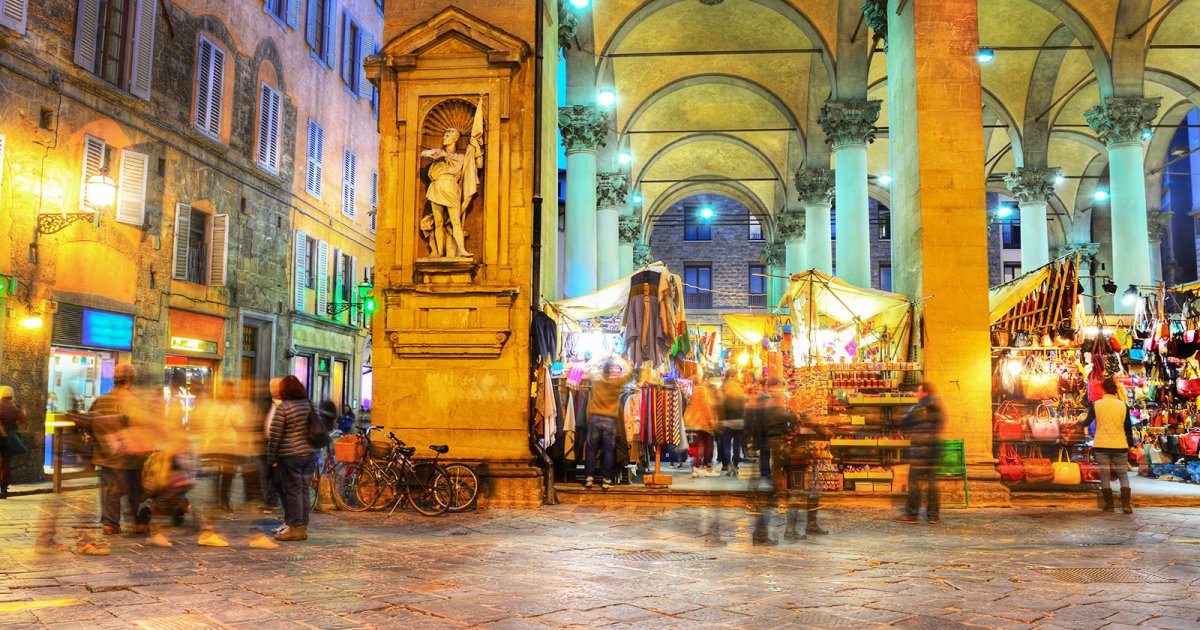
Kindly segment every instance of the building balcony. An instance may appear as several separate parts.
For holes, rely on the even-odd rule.
[[[767,308],[768,304],[767,294],[750,294],[748,304],[749,308]]]
[[[708,292],[697,292],[695,293],[685,293],[685,309],[712,309],[712,294]]]

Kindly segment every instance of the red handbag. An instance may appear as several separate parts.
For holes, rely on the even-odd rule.
[[[1091,449],[1090,448],[1085,451],[1085,458],[1079,463],[1081,474],[1081,478],[1083,482],[1099,482],[1101,478],[1100,475],[1100,468],[1093,458]]]
[[[1200,429],[1193,428],[1186,434],[1180,435],[1178,438],[1179,449],[1181,454],[1190,455],[1195,455],[1200,454]]]
[[[1179,378],[1176,382],[1176,390],[1179,395],[1184,398],[1191,399],[1197,398],[1200,394],[1200,379],[1189,379]]]
[[[1009,401],[1005,401],[994,413],[994,429],[997,441],[1016,441],[1023,440],[1025,435],[1025,424],[1016,412],[1015,406]]]
[[[1087,426],[1079,424],[1074,409],[1071,405],[1066,405],[1063,411],[1059,422],[1060,432],[1059,440],[1065,444],[1079,444],[1087,441]]]
[[[1098,379],[1093,379],[1088,381],[1088,401],[1093,402],[1100,400],[1104,396],[1103,385],[1103,381]]]
[[[1025,470],[1020,457],[1012,444],[1006,443],[1002,443],[1000,449],[998,456],[999,461],[998,470],[1004,483],[1016,483],[1022,481],[1025,476]]]
[[[1045,483],[1053,481],[1055,475],[1054,474],[1053,464],[1050,459],[1043,457],[1039,447],[1034,447],[1030,452],[1030,456],[1024,459],[1022,463],[1024,469],[1025,477],[1030,483]]]

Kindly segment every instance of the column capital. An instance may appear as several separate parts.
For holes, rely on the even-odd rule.
[[[769,267],[779,267],[784,265],[785,255],[784,244],[780,242],[773,242],[765,245],[761,255],[761,261]]]
[[[597,181],[597,208],[614,208],[622,206],[625,202],[627,193],[627,177],[621,172],[599,172],[596,177]]]
[[[1161,242],[1168,229],[1172,219],[1172,213],[1168,212],[1164,212],[1152,209],[1147,212],[1148,233],[1149,241],[1162,243]]]
[[[1053,194],[1054,181],[1061,170],[1057,167],[1019,167],[1014,171],[1004,175],[1004,181],[1013,196],[1021,203],[1046,203]]]
[[[557,6],[559,26],[558,31],[559,43],[565,49],[569,50],[571,47],[571,42],[576,36],[579,24],[579,18],[569,7],[566,0],[557,0]]]
[[[629,245],[637,243],[641,236],[641,221],[637,216],[631,215],[622,215],[618,217],[618,229],[619,243],[623,245]]]
[[[558,125],[563,137],[563,141],[566,153],[585,151],[594,151],[599,147],[604,145],[604,139],[609,130],[609,118],[607,113],[599,107],[588,105],[571,105],[558,108]]]
[[[875,124],[880,114],[881,100],[852,100],[850,101],[827,101],[822,108],[817,121],[826,134],[826,141],[836,149],[846,145],[869,144],[875,140]]]
[[[777,230],[781,238],[786,241],[796,239],[803,238],[805,234],[805,223],[804,216],[800,213],[794,213],[784,212],[777,216],[776,220]]]
[[[1151,98],[1131,97],[1109,97],[1101,104],[1094,106],[1085,112],[1085,119],[1090,128],[1097,133],[1100,139],[1110,147],[1116,144],[1131,142],[1141,142],[1143,134],[1156,117],[1161,101],[1160,97]]]
[[[876,36],[884,42],[884,50],[887,51],[888,21],[887,8],[888,0],[866,0],[861,7],[866,23],[874,32]]]
[[[798,169],[795,175],[795,184],[798,200],[808,205],[825,204],[830,203],[835,191],[835,179],[833,170],[822,168],[814,168],[810,169]]]
[[[1090,264],[1094,257],[1098,255],[1100,250],[1100,244],[1091,242],[1083,242],[1079,243],[1072,243],[1065,245],[1059,246],[1056,251],[1057,256],[1061,257],[1073,254],[1078,254],[1084,262]]]
[[[647,265],[654,262],[653,255],[650,246],[642,242],[637,242],[633,244],[634,264],[639,267]]]

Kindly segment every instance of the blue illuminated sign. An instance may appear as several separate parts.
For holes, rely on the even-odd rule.
[[[108,312],[83,309],[82,320],[82,344],[91,347],[121,350],[130,350],[132,345],[133,331],[133,320],[132,316]]]

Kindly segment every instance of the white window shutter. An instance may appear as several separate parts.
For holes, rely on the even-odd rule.
[[[376,230],[376,225],[378,210],[379,182],[378,171],[372,171],[371,178],[371,209],[369,217],[370,230],[373,234]]]
[[[27,0],[0,0],[4,3],[0,9],[0,24],[14,31],[18,34],[24,34],[26,29],[26,24],[28,9]]]
[[[102,140],[93,136],[85,135],[84,139],[80,193],[79,203],[81,211],[87,211],[98,212],[97,208],[87,203],[86,194],[86,183],[90,177],[100,174],[105,164],[105,158],[107,151],[106,143]]]
[[[359,97],[363,99],[370,99],[371,97],[373,86],[367,78],[365,72],[364,62],[366,57],[372,54],[374,47],[374,36],[370,31],[362,30],[356,71],[358,74],[358,87],[357,89]]]
[[[358,299],[357,290],[358,264],[357,257],[349,256],[351,271],[350,277],[346,280],[351,303],[357,303]],[[357,322],[357,307],[351,307],[350,312],[350,324]]]
[[[214,139],[220,139],[223,101],[223,78],[225,53],[202,35],[197,53],[196,98],[195,127]]]
[[[327,309],[328,289],[328,243],[322,240],[318,242],[317,259],[316,263],[317,267],[317,278],[316,291],[317,313],[320,316],[326,316]]]
[[[259,134],[256,160],[260,166],[273,173],[278,172],[279,158],[279,124],[281,104],[281,97],[279,93],[264,82],[261,87],[259,127]]]
[[[295,285],[294,306],[296,311],[303,311],[305,303],[305,293],[307,281],[306,274],[307,248],[307,234],[302,231],[297,231],[295,237],[295,250],[294,273]]]
[[[355,204],[356,158],[355,154],[344,148],[342,211],[343,215],[353,219],[355,216]]]
[[[224,286],[226,282],[228,258],[228,215],[221,214],[212,216],[212,223],[210,248],[209,275],[208,284],[212,286]]]
[[[191,214],[191,207],[181,203],[176,206],[174,229],[174,238],[173,278],[177,280],[187,280],[187,266],[189,255],[189,242]]]
[[[134,95],[149,101],[152,84],[152,72],[154,52],[154,37],[157,0],[138,0],[135,25],[134,24],[132,55],[133,59],[129,90]]]
[[[319,199],[322,193],[323,175],[323,128],[314,121],[310,119],[308,123],[308,134],[305,188],[309,194]]]
[[[76,35],[74,57],[74,62],[89,72],[95,72],[95,59],[97,47],[97,35],[99,19],[99,6],[100,0],[79,0],[78,5],[76,24]]]
[[[336,42],[336,25],[337,21],[336,4],[333,0],[326,0],[324,8],[325,14],[325,33],[322,52],[326,65],[332,68],[334,63],[334,56],[337,49]]]
[[[144,154],[126,150],[121,152],[116,221],[126,223],[140,227],[144,224],[147,177],[148,173],[149,157]]]
[[[300,3],[299,0],[287,0],[287,24],[294,29],[298,27],[299,19],[299,7]]]
[[[340,250],[334,249],[333,256],[334,281],[333,286],[333,301],[335,304],[343,302],[344,271],[343,262],[344,255]]]
[[[320,8],[319,0],[307,0],[306,5],[306,43],[319,54],[320,52],[317,47],[318,40],[317,25],[317,12]]]

